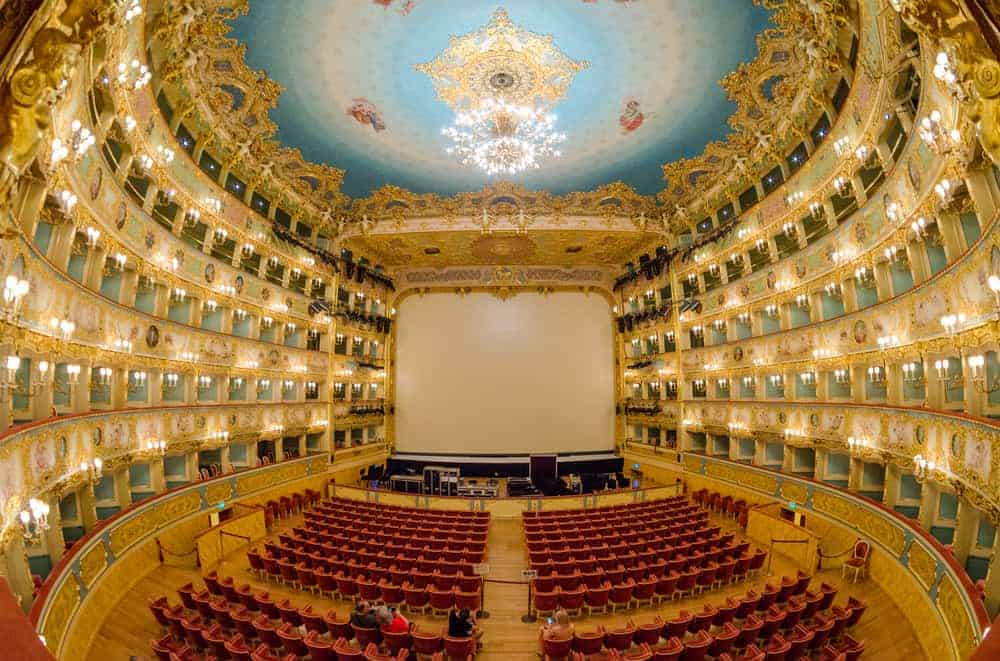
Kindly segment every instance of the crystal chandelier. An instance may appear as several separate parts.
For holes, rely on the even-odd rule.
[[[445,150],[464,165],[475,166],[490,175],[513,175],[539,167],[546,160],[560,157],[559,147],[567,137],[555,129],[556,117],[551,111],[564,97],[576,73],[590,67],[586,61],[573,61],[556,47],[552,37],[533,33],[513,23],[503,9],[498,9],[488,24],[477,30],[449,41],[449,46],[432,61],[416,65],[416,69],[429,75],[439,97],[455,112],[453,122],[441,131],[452,142]]]
[[[442,133],[451,139],[452,145],[446,149],[446,153],[456,155],[463,165],[475,165],[489,175],[514,175],[529,169],[539,169],[541,159],[560,157],[558,146],[565,141],[566,135],[555,130],[556,115],[529,106],[512,104],[500,99],[487,99],[474,110],[458,113],[452,126],[442,128]]]

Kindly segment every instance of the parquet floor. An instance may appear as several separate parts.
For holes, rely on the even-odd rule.
[[[167,595],[173,604],[179,601],[175,588],[191,580],[199,584],[200,570],[160,567],[143,579],[110,611],[86,657],[88,661],[153,660],[148,641],[159,633],[159,628],[145,604],[148,597]],[[837,570],[827,570],[814,577],[815,583],[824,580],[842,585],[835,603],[843,603],[851,593],[868,601],[869,608],[853,632],[855,636],[866,640],[867,647],[862,659],[885,661],[920,661],[926,658],[908,621],[886,592],[869,580],[855,585],[843,584]],[[487,583],[484,606],[490,616],[482,622],[485,632],[485,649],[477,657],[478,661],[535,660],[537,624],[523,624],[520,619],[527,609],[527,586]],[[489,579],[517,581],[527,561],[520,520],[493,520],[491,524],[488,542],[488,561],[491,567]],[[699,610],[704,602],[720,603],[729,594],[743,594],[748,587],[763,585],[765,576],[696,598],[664,603],[659,607],[646,607],[624,613],[575,618],[577,629],[589,630],[601,625],[610,627],[631,620],[637,623],[650,621],[657,613],[667,620],[682,609]],[[260,581],[249,574],[245,553],[241,551],[227,557],[219,569],[221,575],[234,575],[237,583],[249,582],[257,589],[268,589],[278,600],[287,596],[296,604],[312,603],[320,610],[334,608],[341,612],[349,611],[350,605]],[[778,577],[795,572],[796,567],[781,556],[775,556],[771,572]],[[422,629],[442,628],[446,619],[412,615]],[[720,520],[726,527],[733,524]]]

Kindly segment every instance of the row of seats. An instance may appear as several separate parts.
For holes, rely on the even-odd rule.
[[[687,497],[682,495],[636,503],[627,503],[585,509],[576,509],[523,512],[523,518],[527,521],[538,522],[571,519],[591,518],[595,520],[604,519],[616,520],[622,516],[661,510],[680,504],[685,505],[689,504]]]
[[[467,526],[462,524],[422,529],[407,525],[396,527],[359,521],[344,521],[309,512],[307,512],[303,528],[322,540],[340,544],[347,542],[380,548],[397,546],[401,549],[408,545],[442,551],[452,549],[474,548],[485,545],[489,527],[478,524]]]
[[[657,507],[649,507],[650,502],[624,506],[636,508],[610,513],[594,514],[589,510],[568,510],[568,512],[582,512],[554,519],[531,517],[529,512],[524,512],[522,518],[527,532],[531,534],[552,532],[569,531],[590,527],[599,528],[617,528],[627,533],[633,525],[644,525],[648,522],[668,522],[691,516],[705,515],[706,510],[698,505],[687,502],[671,502],[660,500],[651,502],[652,504],[665,503]]]
[[[743,499],[708,490],[706,487],[692,493],[692,500],[696,503],[714,512],[717,512],[733,518],[739,519],[743,517],[749,508],[748,503]]]
[[[479,511],[475,512],[465,511],[433,510],[359,501],[335,497],[324,501],[317,506],[317,510],[323,512],[353,514],[364,520],[369,519],[375,520],[392,519],[414,523],[423,523],[472,522],[480,524],[488,524],[491,513]]]
[[[230,601],[225,594],[212,594],[210,587],[232,585],[232,578],[210,577],[201,591],[189,583],[177,589],[182,604],[171,605],[165,596],[151,600],[148,606],[166,635],[151,642],[152,649],[162,661],[210,658],[243,660],[280,658],[278,654],[287,654],[288,658],[321,661],[364,659],[371,661],[405,660],[413,652],[433,657],[442,653],[448,659],[471,659],[476,649],[475,638],[448,638],[446,629],[438,633],[420,631],[414,624],[407,633],[396,633],[357,626],[331,609],[324,613],[316,612],[311,604],[297,608],[288,598],[276,603],[267,592],[252,592],[248,584],[234,588],[238,600]]]
[[[743,598],[729,597],[719,605],[705,604],[701,611],[693,613],[682,609],[677,616],[665,621],[657,615],[652,621],[636,626],[631,620],[621,627],[609,629],[603,627],[593,632],[575,632],[573,639],[544,641],[543,646],[547,659],[572,659],[576,653],[587,659],[614,649],[628,658],[645,658],[660,661],[698,661],[708,656],[722,660],[738,650],[737,658],[773,661],[793,661],[819,654],[824,659],[858,659],[865,644],[845,633],[859,621],[867,607],[863,601],[850,597],[844,606],[832,605],[838,590],[836,586],[823,583],[817,591],[808,590],[809,578],[800,572],[798,576],[783,577],[779,586],[765,585],[760,594],[750,589]],[[791,586],[783,601],[776,601],[786,594],[784,586]]]
[[[736,580],[742,580],[749,577],[751,567],[755,573],[759,572],[763,564],[763,556],[744,556],[739,565],[745,570],[738,574],[731,571],[735,563],[725,563],[726,572],[718,572],[721,565],[714,563],[680,573],[673,571],[659,575],[653,574],[637,579],[628,578],[616,584],[608,581],[595,586],[587,582],[580,582],[570,588],[565,581],[566,576],[535,578],[534,608],[539,612],[546,613],[562,608],[571,614],[579,614],[586,608],[588,615],[596,611],[606,612],[609,606],[614,613],[620,608],[629,609],[693,595],[697,592],[719,588]],[[554,584],[558,577],[560,585]]]

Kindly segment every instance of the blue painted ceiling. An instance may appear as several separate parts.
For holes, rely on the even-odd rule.
[[[578,73],[556,110],[559,129],[567,134],[562,158],[512,180],[530,188],[563,194],[621,180],[647,195],[662,190],[661,164],[701,153],[706,145],[728,133],[727,119],[735,109],[717,82],[728,73],[757,56],[756,36],[769,26],[770,12],[744,0],[429,0],[249,0],[250,13],[233,21],[232,36],[247,44],[247,63],[286,87],[270,117],[278,124],[278,141],[301,150],[306,159],[345,169],[344,193],[361,198],[385,184],[444,195],[479,189],[492,179],[472,168],[460,165],[444,152],[447,142],[440,129],[451,121],[452,111],[436,95],[430,78],[413,67],[438,57],[452,35],[465,35],[486,25],[497,8],[504,8],[514,23],[535,33],[553,35],[555,46],[573,60],[589,60],[590,68]]]

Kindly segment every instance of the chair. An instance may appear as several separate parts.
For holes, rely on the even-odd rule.
[[[365,661],[365,653],[360,649],[351,648],[345,639],[338,639],[333,646],[333,651],[335,654],[337,661]]]
[[[655,592],[655,598],[657,605],[664,600],[669,600],[673,598],[679,575],[676,571],[670,571],[661,575],[657,581]],[[656,652],[654,648],[654,656]]]
[[[545,661],[564,661],[569,657],[573,649],[574,638],[560,639],[553,639],[543,638],[542,643],[542,647]]]
[[[825,611],[830,608],[839,590],[838,586],[829,584],[825,582],[821,584],[821,590],[823,598],[818,607],[818,611]]]
[[[648,605],[652,605],[654,599],[656,587],[658,582],[656,578],[645,578],[636,580],[632,595],[634,601],[637,606]]]
[[[380,631],[376,628],[362,627],[352,623],[351,622],[350,626],[354,634],[354,637],[361,648],[365,648],[370,643],[380,643]]]
[[[456,638],[444,635],[443,640],[444,658],[448,660],[471,661],[474,657],[476,646],[476,642],[475,638]]]
[[[706,656],[713,641],[712,637],[705,631],[701,630],[693,637],[684,642],[684,651],[681,657],[681,661],[702,661]]]
[[[339,620],[335,611],[331,609],[323,615],[324,623],[330,636],[331,640],[335,641],[341,638],[348,640],[353,639],[354,633],[348,620]]]
[[[652,622],[639,624],[634,637],[635,644],[647,644],[653,646],[659,643],[665,624],[660,616],[656,616]]]
[[[612,586],[609,597],[610,604],[613,614],[619,607],[629,609],[633,604],[634,581],[630,579],[622,583]]]
[[[291,653],[300,657],[307,654],[308,650],[304,642],[303,635],[293,628],[293,625],[286,622],[281,628],[277,629],[277,636],[282,643],[282,646],[286,653]]]
[[[713,563],[708,566],[700,568],[696,581],[697,590],[699,594],[706,589],[711,589],[715,583],[717,570],[717,566]]]
[[[408,583],[404,583],[402,588],[406,609],[410,612],[419,612],[422,614],[426,612],[429,602],[429,596],[426,589],[415,587]]]
[[[453,590],[440,590],[432,586],[427,589],[429,597],[429,605],[431,610],[434,615],[445,615],[454,607],[454,594]]]
[[[541,614],[551,614],[558,608],[559,602],[559,593],[558,589],[556,591],[546,592],[535,592],[533,599],[534,607],[537,612]]]
[[[225,647],[227,639],[220,626],[216,622],[210,629],[203,631],[203,637],[209,649],[216,657],[223,658],[228,658],[228,652]]]
[[[223,593],[220,585],[217,571],[213,570],[203,577],[206,587],[211,594],[217,596],[222,596]]]
[[[388,650],[393,654],[397,654],[401,650],[409,650],[412,644],[412,639],[411,632],[414,626],[411,622],[410,630],[403,632],[393,632],[382,630],[381,632],[383,643]]]
[[[604,629],[604,645],[610,650],[624,651],[631,647],[636,633],[636,626],[630,621],[622,628],[611,630]]]
[[[764,622],[756,614],[750,613],[742,623],[739,635],[735,644],[736,648],[742,648],[752,644],[756,641],[763,626]]]
[[[710,604],[706,603],[701,611],[694,614],[694,620],[689,630],[695,632],[703,630],[708,632],[711,628],[718,611],[715,607]]]
[[[791,649],[792,645],[780,634],[775,634],[769,639],[764,651],[766,661],[785,661],[787,655]]]
[[[410,633],[412,642],[411,650],[418,658],[422,657],[435,655],[443,650],[443,637],[439,634],[420,632],[417,628],[413,628]]]
[[[395,654],[384,654],[380,652],[378,647],[371,643],[364,651],[364,658],[368,661],[406,661],[408,654],[408,650],[400,650]]]
[[[715,632],[716,633],[712,636],[713,640],[709,648],[708,654],[715,657],[728,653],[735,643],[739,635],[740,631],[731,622],[727,622]]]
[[[602,631],[581,632],[575,631],[573,641],[573,650],[587,659],[591,656],[598,654],[602,651],[604,643],[604,636]]]
[[[277,608],[280,614],[281,620],[285,623],[295,627],[300,627],[303,623],[299,610],[293,605],[289,599],[285,599],[277,604]]]
[[[606,585],[598,588],[588,588],[586,592],[585,599],[588,615],[592,614],[599,609],[602,613],[606,612],[611,590],[610,586]]]
[[[454,597],[454,604],[455,608],[460,609],[466,608],[472,612],[476,612],[480,609],[481,599],[480,591],[468,592],[459,591],[456,587],[453,593]]]
[[[676,637],[672,637],[667,640],[666,644],[652,648],[653,661],[678,661],[684,652],[684,646],[680,639]]]
[[[665,638],[676,638],[683,640],[694,620],[693,614],[685,610],[681,610],[676,617],[667,620],[662,635]]]
[[[332,643],[320,639],[317,631],[310,631],[303,640],[304,644],[308,650],[311,661],[334,661],[335,657]]]
[[[328,629],[323,614],[317,613],[313,610],[313,606],[309,604],[299,610],[299,615],[307,632],[314,631],[320,634],[325,634]]]
[[[245,644],[242,634],[237,634],[224,643],[224,647],[229,657],[235,661],[250,661],[252,650]]]
[[[797,661],[805,656],[807,656],[810,644],[815,636],[814,632],[801,625],[796,625],[787,636],[786,639],[791,646],[786,656],[786,661]]]
[[[852,596],[849,598],[846,606],[851,610],[850,614],[845,624],[845,629],[850,629],[857,624],[861,617],[867,609],[867,602],[863,601]]]
[[[574,590],[562,590],[559,594],[559,604],[562,609],[566,610],[568,614],[574,615],[578,615],[582,609],[586,595],[586,588],[582,585]],[[457,594],[456,596],[456,604],[457,602]]]
[[[845,561],[842,567],[842,577],[848,573],[852,573],[852,580],[856,583],[859,577],[866,578],[868,560],[870,555],[871,547],[866,541],[858,539],[855,543],[851,553],[851,557]]]

